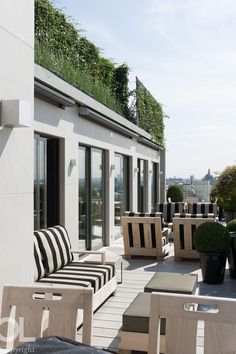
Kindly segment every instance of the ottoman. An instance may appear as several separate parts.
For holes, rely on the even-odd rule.
[[[120,341],[119,348],[128,351],[142,351],[147,352],[148,348],[149,324],[149,319],[151,296],[151,292],[159,292],[178,293],[190,295],[194,295],[197,288],[197,275],[193,274],[162,272],[157,272],[144,288],[145,293],[139,293],[123,314],[122,325],[121,329],[119,331],[119,335]],[[161,327],[160,331],[161,339],[161,353],[165,353],[165,334],[166,320],[164,317],[161,321]]]
[[[156,292],[175,293],[193,295],[196,293],[197,286],[198,280],[198,276],[195,274],[178,273],[164,272],[157,272],[147,284],[144,289],[144,292]]]

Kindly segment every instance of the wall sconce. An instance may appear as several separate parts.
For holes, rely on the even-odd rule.
[[[134,172],[137,173],[139,172],[139,168],[134,168]]]
[[[110,168],[111,170],[115,170],[115,164],[111,164]]]
[[[3,100],[1,103],[0,117],[1,125],[14,128],[15,127],[31,127],[31,104],[28,102],[22,100],[16,99],[12,99],[14,100]]]
[[[77,162],[76,164],[76,159],[70,159],[70,167],[72,167],[76,166]]]
[[[160,171],[160,175],[163,175],[163,171]]]

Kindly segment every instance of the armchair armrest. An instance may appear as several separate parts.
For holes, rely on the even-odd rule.
[[[80,251],[72,250],[70,251],[74,254],[78,254],[79,256],[84,254],[87,255],[85,254],[90,255],[101,255],[101,263],[104,264],[105,264],[105,251]]]

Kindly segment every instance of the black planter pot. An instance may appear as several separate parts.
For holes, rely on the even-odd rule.
[[[228,256],[229,265],[230,277],[234,279],[236,279],[236,232],[230,232],[231,240],[230,252]]]
[[[211,253],[203,252],[205,253],[200,253],[200,262],[203,280],[205,283],[212,284],[219,284],[223,282],[224,278],[227,253],[217,252],[219,253]]]

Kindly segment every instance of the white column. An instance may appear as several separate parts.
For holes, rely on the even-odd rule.
[[[0,282],[0,303],[3,284],[29,284],[33,282],[33,159],[34,146],[33,141],[33,128],[32,127],[16,128],[0,127],[0,237],[1,241],[0,254],[0,267],[1,271]],[[31,123],[33,119],[34,83],[34,0],[25,0],[19,1],[9,0],[0,2],[0,41],[1,45],[0,68],[0,100],[19,99],[28,102],[31,108]]]

